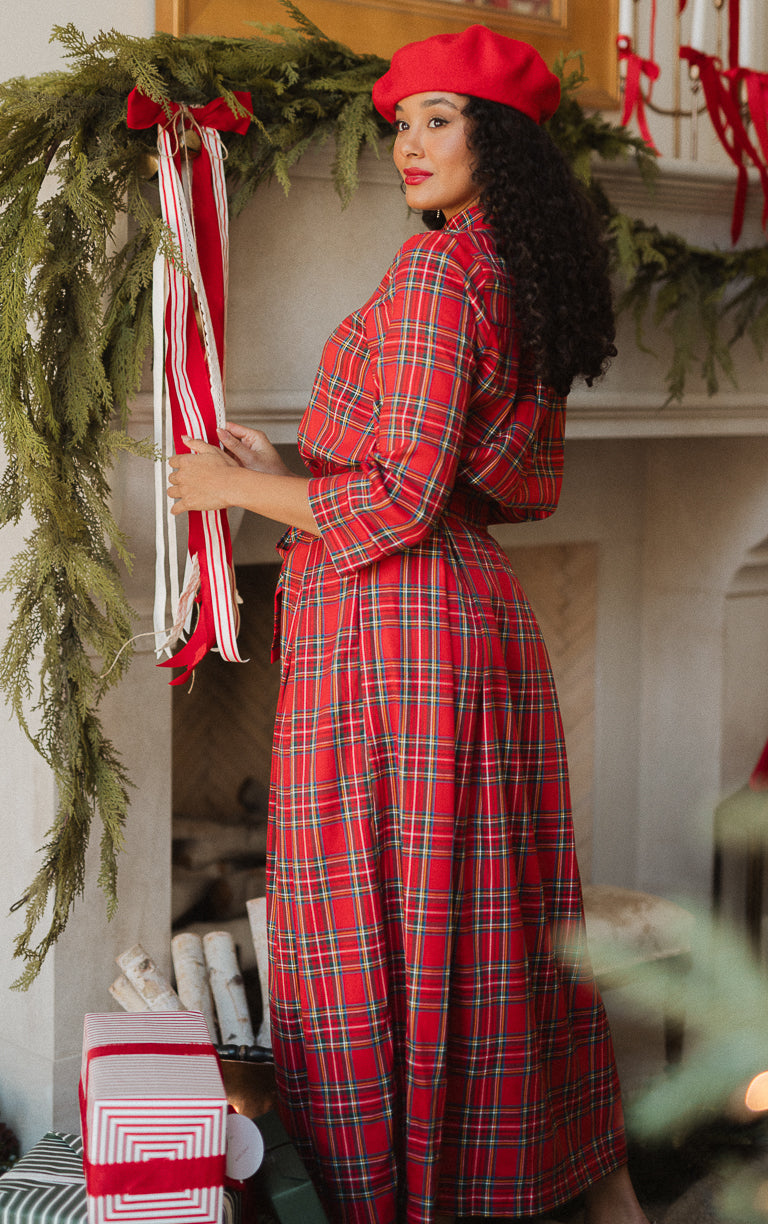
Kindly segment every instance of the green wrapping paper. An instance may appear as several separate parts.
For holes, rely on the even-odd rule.
[[[50,1131],[0,1179],[0,1224],[85,1224],[87,1217],[87,1207],[82,1155],[82,1142],[79,1136]]]
[[[254,1119],[264,1139],[265,1153],[263,1163],[253,1179],[256,1199],[263,1211],[257,1211],[257,1220],[262,1220],[264,1214],[284,1224],[328,1224],[327,1218],[316,1192],[295,1149],[275,1112],[271,1111]]]
[[[87,1204],[83,1164],[83,1146],[80,1136],[50,1131],[0,1179],[0,1224],[87,1224]],[[253,1224],[242,1220],[241,1194],[225,1187],[222,1224]]]

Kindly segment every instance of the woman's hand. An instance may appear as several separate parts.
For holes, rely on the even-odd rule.
[[[232,457],[219,448],[201,440],[184,436],[183,440],[192,453],[174,454],[170,460],[171,473],[169,479],[168,495],[173,501],[172,513],[176,515],[187,512],[224,509],[231,504],[227,496],[228,473],[239,465]]]
[[[285,525],[319,536],[319,531],[309,499],[309,478],[292,474],[262,431],[229,424],[218,432],[225,449],[186,436],[182,439],[192,452],[171,457],[168,495],[173,501],[172,513],[176,515],[190,511],[204,511],[240,507]]]
[[[263,431],[249,428],[228,421],[226,428],[217,430],[218,435],[225,450],[239,465],[250,470],[280,475],[292,475],[289,468],[284,464],[280,456]]]

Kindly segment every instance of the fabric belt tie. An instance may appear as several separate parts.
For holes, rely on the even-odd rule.
[[[218,130],[244,133],[250,124],[251,102],[249,93],[238,92],[234,95],[248,115],[236,114],[222,97],[198,108],[169,103],[161,106],[135,88],[128,97],[127,125],[134,130],[158,125],[160,207],[174,247],[160,246],[155,259],[153,288],[155,444],[163,457],[170,445],[177,454],[185,450],[183,434],[219,446],[217,428],[225,426],[224,378],[226,305],[229,260],[228,211],[223,164],[225,152]],[[157,654],[169,653],[190,626],[193,603],[198,607],[197,623],[188,642],[159,666],[185,669],[171,684],[183,683],[215,642],[224,660],[238,662],[236,598],[230,533],[225,511],[191,511],[188,515],[189,531],[187,564],[181,596],[175,554],[175,521],[165,490],[166,462],[162,457],[155,473],[157,562],[154,625]],[[169,636],[165,626],[166,586],[165,531],[168,535],[171,597],[174,625]],[[201,140],[200,154],[191,162],[184,154],[184,133],[194,128]]]

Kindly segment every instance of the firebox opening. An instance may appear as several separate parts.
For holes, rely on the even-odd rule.
[[[240,654],[248,661],[238,665],[225,662],[212,651],[197,668],[194,682],[173,691],[173,718],[172,928],[201,932],[215,929],[230,931],[236,944],[252,1017],[256,1020],[262,1009],[255,956],[246,910],[246,901],[265,894],[266,830],[271,746],[279,676],[278,666],[270,664],[274,597],[280,564],[238,565],[237,584],[241,600]]]

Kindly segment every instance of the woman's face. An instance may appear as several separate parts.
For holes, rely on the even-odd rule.
[[[472,155],[467,142],[469,123],[462,112],[469,98],[463,95],[436,90],[412,95],[400,101],[396,106],[394,160],[405,184],[406,202],[417,211],[441,209],[448,220],[479,198],[479,188],[472,178]]]

